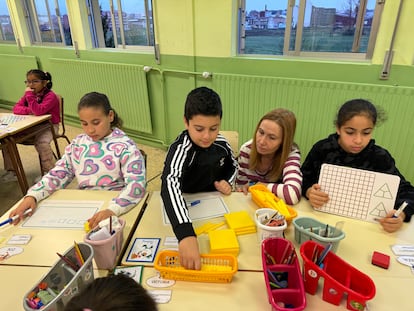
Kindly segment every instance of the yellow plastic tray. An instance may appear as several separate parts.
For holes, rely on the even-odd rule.
[[[287,222],[287,223],[291,223],[292,219],[296,217],[297,213],[295,209],[286,204],[283,200],[278,197],[266,188],[266,186],[261,184],[257,184],[249,187],[249,191],[251,194],[252,199],[256,205],[260,208],[271,208],[276,210],[284,216]]]
[[[237,272],[238,266],[236,257],[232,255],[222,254],[201,254],[201,261],[202,265],[201,270],[192,270],[186,269],[180,265],[179,258],[179,254],[177,251],[167,250],[161,250],[156,256],[154,264],[154,268],[159,271],[162,278],[176,280],[200,282],[223,283],[228,283],[232,281],[233,275]]]

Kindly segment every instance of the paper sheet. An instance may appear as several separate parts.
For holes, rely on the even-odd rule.
[[[22,225],[22,227],[29,228],[50,228],[73,229],[84,229],[84,223],[98,211],[103,205],[105,201],[93,201],[51,200],[47,200],[40,203],[38,207],[31,217],[27,217],[26,220]]]
[[[212,193],[205,193],[185,194],[183,195],[187,203],[198,200],[200,200],[200,203],[193,206],[188,207],[190,219],[193,221],[198,220],[209,219],[219,217],[230,212],[227,206],[221,196],[217,191]],[[167,215],[165,211],[163,203],[161,198],[161,206],[163,215],[164,225],[171,224]]]

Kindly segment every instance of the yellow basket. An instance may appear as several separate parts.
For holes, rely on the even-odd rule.
[[[237,260],[235,256],[228,254],[201,254],[201,270],[192,270],[186,269],[180,265],[179,258],[179,254],[177,251],[167,250],[158,252],[154,264],[154,268],[159,271],[162,278],[174,280],[178,280],[200,282],[223,283],[228,283],[232,281],[232,277],[237,271]]]
[[[297,213],[295,209],[285,203],[283,199],[278,198],[277,196],[267,189],[263,184],[257,184],[250,187],[249,188],[253,202],[260,208],[271,208],[281,213],[285,218],[288,224],[290,224],[293,218],[297,217]]]

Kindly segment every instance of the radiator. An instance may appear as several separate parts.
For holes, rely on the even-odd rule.
[[[98,62],[51,58],[54,70],[53,75],[54,88],[65,98],[65,114],[73,116],[77,116],[77,105],[80,99],[84,94],[94,91],[106,94],[110,100],[111,104],[123,121],[125,129],[140,132],[152,134],[152,126],[146,76],[142,66],[127,64]]]
[[[258,122],[265,113],[275,108],[285,108],[293,111],[297,119],[297,126],[295,139],[301,150],[303,160],[314,143],[335,131],[334,122],[338,109],[345,101],[355,98],[361,98],[368,99],[383,110],[388,118],[384,124],[376,127],[373,136],[377,143],[390,151],[396,160],[397,166],[408,180],[414,181],[414,167],[411,163],[414,156],[414,144],[410,143],[414,135],[414,129],[412,125],[414,89],[402,87],[365,84],[357,84],[315,80],[234,75],[214,73],[212,86],[221,97],[223,105],[223,111],[222,130],[235,130],[239,132],[239,145],[251,138]]]

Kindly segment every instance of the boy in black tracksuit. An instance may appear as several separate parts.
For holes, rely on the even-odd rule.
[[[201,87],[195,89],[188,94],[185,105],[184,120],[186,128],[171,145],[167,154],[162,175],[161,195],[165,209],[179,243],[180,263],[188,269],[200,269],[201,265],[197,239],[188,214],[187,206],[182,194],[199,192],[218,191],[227,195],[231,193],[232,186],[237,170],[237,164],[230,146],[226,140],[219,132],[222,115],[221,101],[217,93],[207,87]]]

